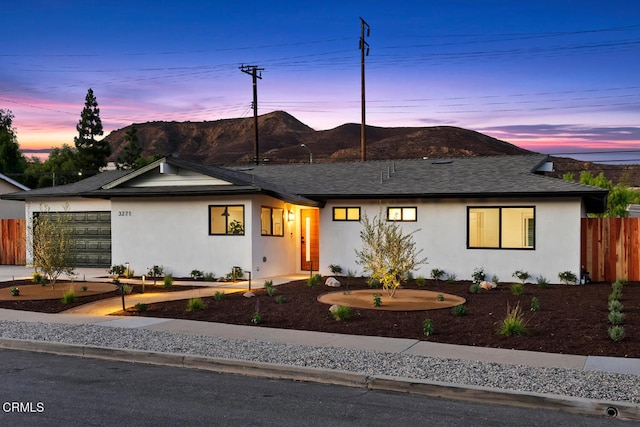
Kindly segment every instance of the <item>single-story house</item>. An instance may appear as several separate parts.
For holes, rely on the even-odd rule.
[[[25,219],[25,202],[20,200],[0,200],[0,219]],[[17,192],[18,191],[27,191],[29,188],[5,175],[0,173],[0,195]]]
[[[381,215],[388,221],[397,221],[405,232],[413,232],[417,247],[428,261],[412,274],[429,278],[431,270],[437,268],[460,279],[470,279],[475,269],[482,268],[488,276],[510,281],[515,270],[525,270],[533,277],[543,276],[554,283],[560,271],[580,272],[581,217],[606,210],[607,190],[544,176],[550,165],[545,155],[526,155],[440,159],[425,159],[303,164],[266,164],[234,168],[207,166],[168,156],[135,171],[107,171],[73,184],[4,195],[5,199],[25,201],[27,219],[48,206],[50,212],[63,211],[65,204],[73,215],[81,264],[105,267],[128,263],[137,275],[158,264],[178,278],[186,276],[195,269],[223,276],[236,266],[251,272],[254,279],[312,271],[329,274],[332,263],[357,275],[364,274],[357,262],[355,250],[361,248],[361,217]]]

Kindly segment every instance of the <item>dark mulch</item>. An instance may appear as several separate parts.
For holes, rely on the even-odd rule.
[[[119,291],[115,290],[114,291],[95,295],[82,296],[82,292],[76,292],[76,298],[74,302],[66,304],[60,299],[34,300],[0,300],[0,308],[47,313],[59,313],[81,305],[107,298],[120,297],[121,295]],[[185,285],[166,287],[162,286],[162,282],[156,285],[150,284],[145,284],[145,292],[170,292],[186,290],[195,288],[197,286],[183,286]],[[16,280],[7,282],[0,282],[0,289],[16,286],[33,285],[32,280]],[[133,285],[132,294],[143,293],[142,285]],[[71,282],[67,280],[61,280],[56,282],[56,287],[61,287]],[[91,286],[91,282],[75,281],[74,283],[81,285],[84,284]]]
[[[418,287],[414,281],[404,287],[456,294],[467,299],[467,316],[455,317],[451,309],[399,312],[374,310],[372,300],[372,309],[353,309],[351,320],[335,321],[330,315],[327,305],[317,302],[317,295],[336,290],[322,285],[310,288],[304,280],[277,286],[277,294],[287,299],[287,303],[276,303],[276,296],[268,296],[264,290],[256,291],[256,298],[246,298],[239,294],[226,295],[223,301],[217,301],[213,298],[205,298],[206,310],[186,312],[186,300],[151,304],[147,312],[139,313],[132,310],[116,314],[187,319],[245,325],[250,325],[253,314],[258,311],[264,320],[260,326],[350,334],[407,338],[454,344],[569,354],[626,357],[640,357],[640,283],[628,283],[624,286],[622,301],[626,318],[624,325],[626,337],[623,341],[613,342],[608,335],[608,295],[612,292],[611,283],[594,283],[580,286],[554,285],[542,288],[534,284],[526,284],[524,295],[516,296],[511,293],[511,284],[501,284],[497,289],[473,294],[469,293],[470,282],[449,283],[430,281],[423,287]],[[514,307],[518,304],[522,308],[527,324],[528,335],[504,337],[496,332],[507,311],[507,306]],[[362,289],[367,287],[363,278],[352,279],[340,278],[343,291],[348,280],[350,289]],[[423,332],[423,321],[428,318],[433,320],[434,335],[426,337]],[[531,301],[534,296],[540,301],[540,312],[531,312]]]

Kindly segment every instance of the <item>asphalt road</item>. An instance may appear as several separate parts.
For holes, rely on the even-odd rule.
[[[356,426],[360,425],[373,426],[534,426],[546,425],[561,426],[616,426],[633,424],[610,418],[574,415],[558,412],[459,402],[413,395],[380,392],[346,387],[218,374],[206,371],[9,350],[0,350],[0,426],[91,426],[114,425],[141,426],[303,426]]]

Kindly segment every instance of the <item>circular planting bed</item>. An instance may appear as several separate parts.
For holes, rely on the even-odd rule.
[[[365,290],[341,291],[326,293],[317,297],[318,301],[326,304],[348,306],[354,308],[370,309],[394,311],[412,311],[429,310],[453,307],[465,303],[466,299],[455,295],[424,290],[406,289],[398,289],[393,297],[389,296],[386,291],[378,289],[367,289]],[[377,293],[380,297],[381,305],[377,307],[374,304],[374,298]]]

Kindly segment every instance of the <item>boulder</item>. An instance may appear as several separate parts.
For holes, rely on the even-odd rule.
[[[326,286],[331,287],[340,287],[341,285],[339,281],[336,278],[332,277],[328,277],[325,283]]]
[[[479,286],[480,286],[481,289],[489,290],[494,289],[498,286],[494,283],[489,281],[482,281]]]

